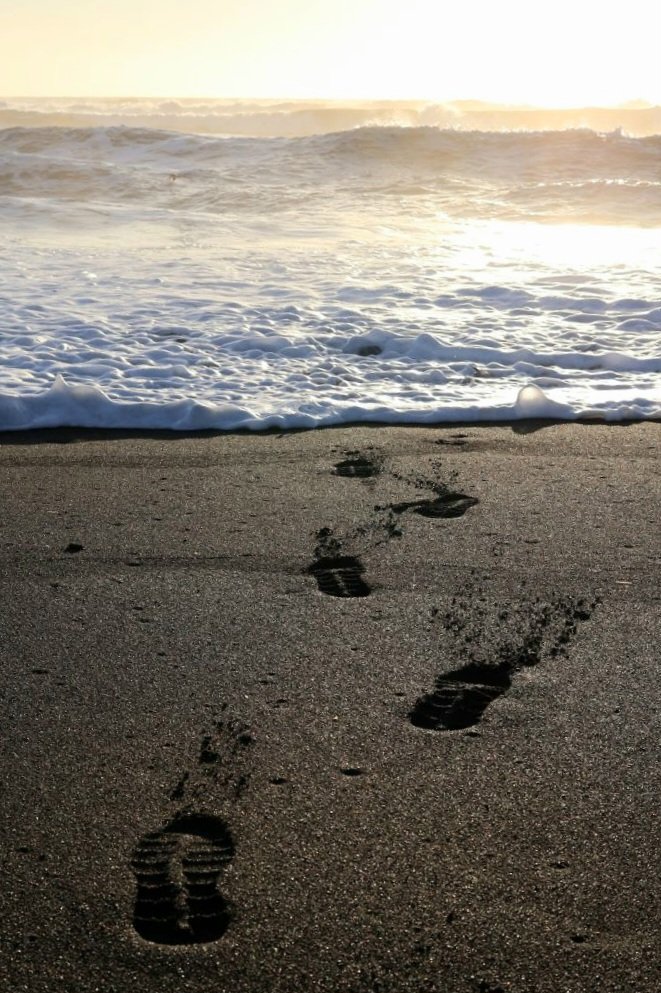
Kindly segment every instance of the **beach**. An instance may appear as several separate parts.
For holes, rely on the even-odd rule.
[[[0,988],[15,993],[294,993],[419,993],[653,993],[661,986],[659,860],[661,559],[658,421],[616,425],[520,421],[495,425],[349,426],[302,432],[179,434],[57,430],[0,434],[2,636],[0,640],[3,882]]]

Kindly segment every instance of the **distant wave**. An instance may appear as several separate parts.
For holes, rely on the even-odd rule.
[[[587,128],[561,131],[470,131],[435,127],[369,126],[296,138],[227,137],[107,123],[93,127],[13,127],[0,130],[0,196],[43,201],[48,198],[78,201],[83,205],[99,200],[108,205],[128,202],[171,210],[226,211],[280,210],[289,203],[316,203],[320,196],[350,197],[354,203],[391,198],[416,199],[418,209],[441,210],[453,215],[661,226],[661,135],[634,138],[618,132],[599,133]]]
[[[600,132],[587,128],[546,131],[504,131],[472,130],[431,126],[369,125],[289,139],[267,139],[199,134],[193,130],[186,133],[137,124],[81,126],[48,125],[0,127],[0,151],[28,154],[47,154],[99,159],[104,157],[141,160],[158,156],[204,160],[257,150],[280,149],[311,154],[392,160],[392,155],[401,156],[413,167],[457,164],[461,167],[470,160],[486,168],[489,163],[506,163],[509,168],[518,161],[525,168],[562,168],[571,173],[591,174],[595,168],[625,169],[642,178],[661,178],[661,134],[634,137],[618,131]]]
[[[627,176],[661,180],[661,135],[634,138],[618,132],[600,133],[587,128],[558,131],[497,131],[446,129],[434,127],[379,127],[373,126],[308,139],[307,144],[327,154],[342,154],[360,157],[382,158],[391,162],[393,155],[399,155],[408,163],[431,168],[456,166],[458,172],[464,172],[468,165],[482,172],[499,174],[504,168],[508,175],[515,174],[559,173],[569,179],[579,176],[592,178],[596,170],[605,169],[611,172],[626,171]]]
[[[86,127],[123,125],[177,131],[257,137],[299,137],[376,126],[430,127],[485,131],[590,129],[601,132],[622,131],[634,137],[661,133],[661,107],[648,106],[546,110],[523,107],[503,107],[472,101],[445,103],[383,101],[340,103],[314,101],[178,100],[140,99],[74,100],[0,100],[0,127]]]

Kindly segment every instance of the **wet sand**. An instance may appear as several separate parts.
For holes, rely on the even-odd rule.
[[[350,428],[291,434],[170,436],[64,431],[0,436],[1,717],[2,751],[0,989],[18,993],[262,993],[438,991],[444,993],[651,993],[661,987],[660,871],[661,587],[659,423],[626,426],[533,424],[431,428]]]

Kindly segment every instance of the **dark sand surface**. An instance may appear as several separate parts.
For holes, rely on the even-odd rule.
[[[342,429],[293,434],[156,437],[68,432],[0,436],[0,721],[2,750],[0,990],[10,993],[261,993],[438,991],[442,993],[652,993],[661,989],[661,684],[659,658],[661,576],[659,423],[618,427],[590,425]],[[345,460],[349,472],[381,470],[372,475],[338,475],[333,466]]]

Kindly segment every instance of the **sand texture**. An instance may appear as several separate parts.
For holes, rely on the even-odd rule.
[[[661,575],[659,423],[624,426],[529,424],[458,428],[356,428],[269,435],[139,436],[68,431],[0,436],[0,724],[2,739],[0,990],[10,993],[526,993],[654,993],[661,989],[661,753]]]

